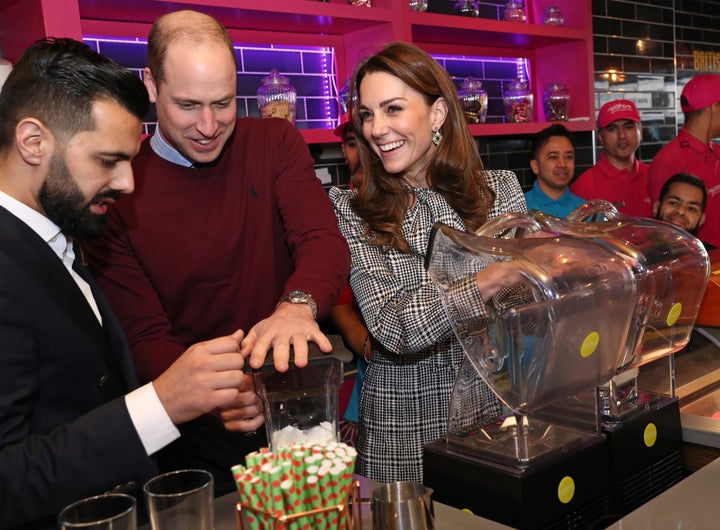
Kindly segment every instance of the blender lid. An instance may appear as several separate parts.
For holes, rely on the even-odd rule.
[[[353,355],[351,351],[347,349],[341,335],[327,335],[332,345],[332,351],[329,353],[325,353],[313,342],[308,342],[308,365],[318,361],[322,361],[330,358],[334,358],[343,363],[350,363],[353,359]],[[269,349],[263,366],[260,370],[271,368],[274,366],[273,355],[273,349]],[[290,363],[294,362],[294,351],[292,346],[290,346]]]

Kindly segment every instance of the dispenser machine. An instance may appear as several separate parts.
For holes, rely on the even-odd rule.
[[[425,265],[438,290],[453,329],[466,353],[451,398],[447,435],[424,447],[424,480],[438,500],[516,528],[584,528],[610,514],[624,514],[681,478],[679,413],[671,382],[664,393],[643,392],[640,374],[645,364],[667,362],[668,382],[672,381],[672,353],[687,344],[709,274],[709,260],[701,243],[688,233],[665,222],[621,216],[609,203],[594,202],[577,209],[566,221],[538,213],[504,215],[489,222],[472,235],[440,224],[434,226]],[[486,303],[479,299],[474,276],[490,266],[513,268],[521,279],[514,287],[503,289]],[[475,404],[480,386],[486,384],[503,404],[504,414],[490,424],[476,423]]]

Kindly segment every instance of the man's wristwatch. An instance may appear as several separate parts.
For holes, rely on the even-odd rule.
[[[312,312],[313,319],[317,319],[317,305],[313,297],[309,292],[298,290],[294,290],[285,294],[278,303],[278,305],[284,302],[287,302],[293,304],[305,304],[309,306]]]

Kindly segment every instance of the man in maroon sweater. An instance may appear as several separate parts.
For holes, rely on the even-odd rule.
[[[123,324],[142,381],[150,380],[172,363],[190,344],[242,328],[246,333],[241,352],[250,357],[250,366],[259,368],[271,347],[277,370],[287,369],[289,345],[293,345],[297,365],[306,363],[307,341],[313,341],[326,353],[332,347],[315,320],[318,314],[327,314],[340,294],[349,273],[349,252],[328,198],[314,172],[312,158],[302,136],[290,122],[280,119],[236,119],[236,56],[228,33],[214,18],[192,11],[179,11],[159,18],[150,31],[144,80],[152,102],[156,102],[158,125],[154,135],[144,141],[133,164],[136,180],[136,192],[109,212],[110,226],[106,235],[84,248],[87,260]],[[253,388],[249,385],[233,407],[217,411],[216,417],[205,416],[182,427],[182,437],[159,455],[161,468],[200,467],[214,472],[217,494],[233,490],[230,466],[244,462],[244,453],[266,444],[263,434],[247,437],[262,425]]]

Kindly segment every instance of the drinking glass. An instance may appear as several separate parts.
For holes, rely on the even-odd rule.
[[[61,530],[72,530],[76,529],[91,530],[137,530],[136,499],[129,495],[117,493],[108,493],[80,500],[64,508],[58,516],[58,523]]]
[[[213,530],[214,524],[213,497],[213,476],[205,470],[189,469],[166,473],[153,478],[144,485],[144,491],[148,506],[152,530]]]

